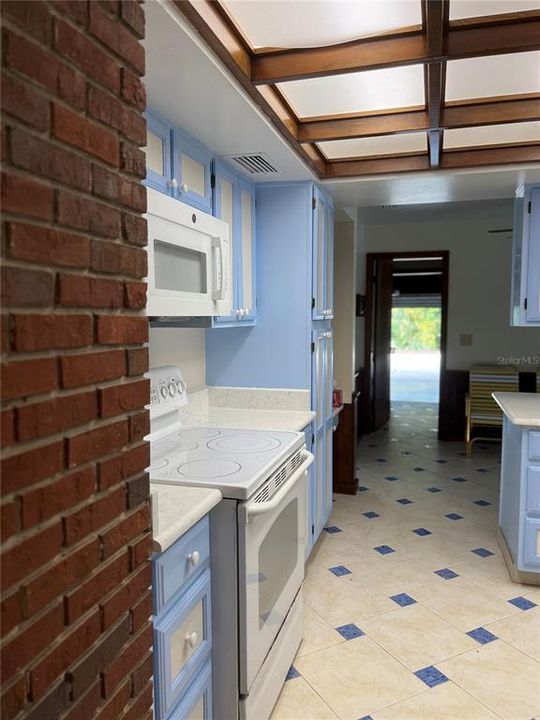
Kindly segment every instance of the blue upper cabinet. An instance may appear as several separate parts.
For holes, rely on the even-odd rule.
[[[201,145],[178,129],[174,129],[172,137],[172,184],[174,197],[205,212],[212,213],[212,189],[211,185],[212,165],[212,158],[209,152]]]
[[[512,306],[511,313],[511,325],[522,326],[540,326],[540,186],[536,185],[524,186],[515,201],[514,213],[513,236]]]
[[[233,250],[233,307],[231,315],[214,318],[213,327],[245,326],[254,325],[256,318],[255,255],[255,190],[253,185],[242,178],[223,162],[214,161],[214,172],[213,214],[227,222],[231,230]]]
[[[172,131],[169,125],[152,115],[147,113],[147,136],[146,157],[147,171],[146,184],[154,189],[167,194],[171,194],[171,137]]]
[[[324,320],[333,318],[333,234],[334,214],[332,202],[319,187],[315,186],[313,192],[313,216],[312,285],[312,320]]]

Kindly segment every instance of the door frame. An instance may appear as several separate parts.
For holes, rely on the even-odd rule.
[[[439,420],[438,427],[440,427],[441,410],[447,358],[449,265],[450,253],[447,249],[446,251],[427,250],[429,251],[390,252],[366,253],[366,286],[364,360],[363,407],[365,415],[363,425],[364,432],[371,432],[373,428],[373,406],[371,368],[370,361],[370,350],[373,337],[373,320],[374,303],[372,278],[375,264],[378,260],[387,259],[417,258],[442,259],[441,308],[441,326],[440,345],[441,361],[439,383]]]

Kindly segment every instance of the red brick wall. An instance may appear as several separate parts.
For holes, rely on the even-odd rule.
[[[1,562],[2,678],[0,716],[4,719],[142,719],[150,717],[151,681],[150,571],[148,557],[151,545],[147,447],[142,437],[148,432],[148,382],[141,376],[147,368],[147,322],[144,316],[146,260],[145,190],[139,183],[145,172],[144,88],[140,79],[144,71],[144,13],[138,2],[118,0],[3,1],[2,139],[2,416],[2,555]]]

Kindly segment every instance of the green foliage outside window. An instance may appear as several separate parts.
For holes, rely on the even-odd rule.
[[[432,308],[413,307],[409,308],[392,308],[391,346],[397,351],[436,351],[440,349],[441,308]]]

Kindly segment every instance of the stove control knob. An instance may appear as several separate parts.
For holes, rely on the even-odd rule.
[[[162,387],[161,385],[160,392],[162,397],[165,398],[167,397],[167,389],[165,385],[163,385]]]
[[[191,632],[193,633],[189,633],[186,637],[186,640],[192,649],[196,647],[197,645],[198,640],[198,636],[197,632]]]
[[[176,391],[176,387],[171,381],[168,386],[169,395],[172,397],[175,395]]]
[[[196,550],[194,551],[188,555],[188,560],[192,566],[196,566],[199,564],[200,560],[200,553]]]
[[[177,379],[176,381],[176,385],[178,393],[181,394],[185,392],[186,388],[185,384],[181,379]]]

